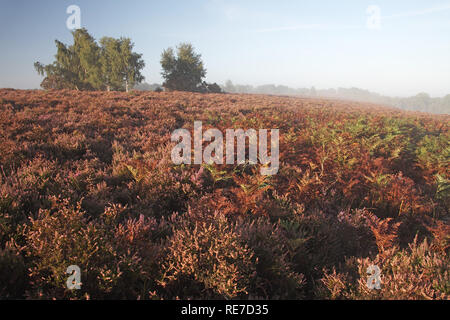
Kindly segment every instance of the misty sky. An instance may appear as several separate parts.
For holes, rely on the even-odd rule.
[[[388,95],[405,96],[426,92],[434,96],[442,96],[450,93],[450,0],[442,1],[363,1],[299,1],[225,0],[105,1],[101,0],[89,1],[42,1],[0,0],[0,87],[38,88],[42,79],[33,68],[33,62],[51,63],[56,50],[54,39],[71,44],[71,33],[66,27],[67,7],[73,3],[81,8],[81,24],[97,39],[103,36],[128,36],[135,42],[135,51],[143,54],[146,65],[143,73],[148,83],[161,82],[159,61],[162,50],[183,41],[192,43],[202,55],[207,71],[207,81],[223,83],[230,78],[234,83],[258,85],[271,83],[299,87],[333,88],[342,87],[357,87]],[[369,29],[366,24],[369,16],[366,10],[372,4],[381,9],[381,29]]]

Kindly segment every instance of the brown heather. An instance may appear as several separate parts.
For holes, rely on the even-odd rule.
[[[180,92],[120,92],[32,91],[1,89],[0,94],[0,299],[450,299],[449,257],[450,239],[449,213],[450,201],[450,116],[409,112],[353,102],[255,95],[203,94]],[[193,121],[202,121],[204,128],[280,129],[280,170],[275,176],[260,176],[259,165],[173,165],[170,156],[174,144],[170,140],[171,131],[180,128],[193,129]],[[66,289],[66,269],[70,264],[81,267],[81,290]],[[368,266],[377,264],[381,270],[381,290],[369,290],[366,285]]]

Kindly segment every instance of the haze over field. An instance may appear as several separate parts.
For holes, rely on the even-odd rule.
[[[247,315],[285,318],[266,300],[289,300],[279,308],[291,314],[304,307],[295,300],[450,300],[450,0],[416,1],[291,1],[222,0],[156,1],[0,1],[0,295],[0,300],[166,300],[158,305],[168,319],[207,315],[243,316]],[[190,307],[210,299],[210,309]]]
[[[32,68],[34,61],[50,62],[54,54],[54,38],[67,43],[72,36],[66,26],[68,5],[75,4],[81,8],[81,25],[89,30],[96,39],[104,35],[115,37],[125,36],[132,38],[146,63],[143,73],[148,83],[161,83],[159,60],[162,49],[187,40],[201,53],[208,71],[208,81],[223,84],[228,80],[238,83],[256,86],[272,83],[297,88],[360,88],[383,95],[404,97],[426,92],[432,97],[445,97],[450,91],[450,1],[347,1],[343,3],[332,1],[225,1],[221,0],[180,2],[176,1],[131,1],[123,2],[97,1],[43,1],[35,2],[2,0],[0,14],[0,41],[7,46],[0,53],[0,87],[27,88],[38,88],[41,79]]]

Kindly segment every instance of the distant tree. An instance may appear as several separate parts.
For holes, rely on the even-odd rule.
[[[203,65],[200,54],[195,53],[192,45],[188,43],[181,43],[177,48],[177,56],[175,56],[174,50],[171,48],[164,50],[161,56],[161,65],[163,70],[162,75],[165,80],[163,84],[164,87],[170,90],[189,91],[197,91],[201,90],[202,80],[206,76],[206,71]]]
[[[34,65],[39,74],[45,77],[41,85],[44,89],[67,89],[88,90],[97,89],[101,86],[100,75],[100,70],[98,62],[99,58],[99,48],[94,40],[89,34],[86,29],[78,29],[72,32],[74,41],[73,45],[68,46],[55,39],[57,50],[54,63],[47,65],[43,65],[37,61]]]
[[[429,94],[425,93],[420,93],[413,97],[413,99],[414,107],[418,108],[420,110],[424,110],[428,111],[427,108],[431,102],[431,98]]]
[[[222,88],[216,83],[209,83],[208,82],[207,87],[208,92],[213,93],[223,93]]]
[[[36,62],[34,66],[38,73],[45,77],[40,85],[45,89],[108,90],[126,90],[145,79],[139,71],[144,67],[144,63],[141,57],[142,55],[132,52],[133,45],[130,39],[126,38],[115,39],[111,38],[103,38],[100,42],[100,47],[96,42],[94,38],[83,28],[72,32],[74,42],[70,47],[55,39],[57,51],[55,56],[55,60],[52,64],[46,65]]]
[[[225,84],[225,86],[224,90],[229,93],[233,93],[236,92],[236,89],[231,80],[227,80]]]
[[[235,84],[235,91],[233,92],[240,93],[253,93],[255,89],[254,88],[252,85],[241,85],[237,84],[236,86]]]
[[[202,82],[202,84],[198,87],[196,91],[204,93],[223,93],[222,88],[216,83],[212,83]]]
[[[450,114],[450,94],[448,94],[441,99],[435,109],[437,110],[434,112],[439,113]]]
[[[100,63],[103,83],[108,91],[113,90],[124,90],[128,92],[130,88],[134,87],[136,84],[141,83],[144,79],[140,71],[145,65],[141,54],[134,53],[132,50],[134,45],[129,38],[124,38],[116,39],[109,37],[103,37],[100,41],[101,50]]]

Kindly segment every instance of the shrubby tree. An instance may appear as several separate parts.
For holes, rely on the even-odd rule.
[[[207,84],[207,88],[209,92],[214,93],[222,93],[223,91],[221,87],[216,83],[211,83],[213,84]]]
[[[91,35],[83,28],[72,32],[74,41],[73,45],[68,46],[55,39],[57,50],[54,63],[48,65],[44,65],[39,62],[34,63],[35,68],[39,74],[45,77],[41,84],[44,89],[65,89],[88,90],[126,90],[138,83],[142,82],[144,78],[140,72],[145,65],[141,54],[137,54],[132,51],[134,45],[129,38],[116,39],[107,37],[102,38],[99,46]]]
[[[176,56],[172,47],[164,50],[161,56],[161,65],[163,70],[162,75],[165,80],[163,84],[164,87],[170,90],[189,91],[201,91],[202,87],[202,79],[206,76],[206,71],[203,65],[200,54],[195,53],[192,45],[188,43],[181,43],[177,48],[177,54]]]

